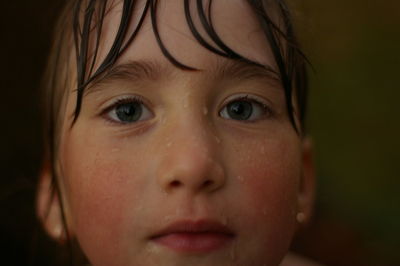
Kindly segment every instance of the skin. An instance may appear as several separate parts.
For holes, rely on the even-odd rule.
[[[312,196],[309,150],[289,121],[282,87],[276,77],[265,75],[246,75],[242,72],[223,75],[216,70],[232,63],[202,48],[190,33],[185,20],[181,1],[161,1],[158,12],[161,37],[169,51],[181,62],[196,68],[201,71],[182,71],[171,64],[162,54],[156,42],[148,19],[134,42],[118,61],[117,65],[138,62],[154,65],[158,71],[149,77],[139,76],[105,80],[90,88],[84,98],[80,116],[71,129],[70,125],[76,102],[74,87],[66,100],[66,109],[61,133],[57,167],[69,231],[78,241],[83,251],[93,265],[167,265],[216,265],[278,265],[286,253],[298,225],[296,218],[298,211],[308,215]],[[216,15],[214,23],[221,38],[233,49],[248,58],[275,68],[275,63],[260,28],[245,1],[216,1],[213,11]],[[234,233],[234,239],[219,249],[200,254],[175,251],[151,241],[150,237],[176,220],[194,220],[211,219],[229,227]],[[112,105],[117,99],[141,96],[148,111],[141,121],[126,124],[115,121]],[[267,105],[267,110],[252,101],[258,113],[252,121],[235,120],[221,113],[229,102],[247,95]],[[104,39],[99,51],[99,58],[103,58],[112,40],[121,6],[117,4],[105,18]],[[51,231],[62,223],[58,220],[44,225]],[[44,179],[50,175],[44,171]],[[54,211],[56,217],[60,211]]]

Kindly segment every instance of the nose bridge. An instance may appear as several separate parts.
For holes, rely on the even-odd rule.
[[[184,190],[193,192],[206,191],[214,191],[223,185],[225,178],[223,169],[218,156],[218,140],[209,124],[201,119],[197,119],[193,116],[175,120],[167,130],[167,142],[165,146],[165,155],[159,165],[158,174],[158,178],[159,184],[165,191],[170,192],[180,190]]]

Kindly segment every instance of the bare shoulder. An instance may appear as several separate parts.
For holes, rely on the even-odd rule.
[[[280,266],[323,266],[322,264],[312,261],[306,258],[291,252],[285,256],[285,257]]]

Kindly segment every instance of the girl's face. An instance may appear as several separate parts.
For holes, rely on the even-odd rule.
[[[58,166],[69,229],[93,265],[147,266],[152,265],[216,265],[277,265],[287,251],[297,226],[296,214],[307,211],[303,203],[309,194],[302,185],[310,183],[304,177],[305,152],[300,138],[291,125],[286,109],[284,90],[275,75],[254,66],[220,57],[204,49],[192,36],[185,20],[182,1],[160,1],[157,12],[159,31],[164,43],[175,59],[200,71],[183,71],[172,65],[162,54],[154,36],[149,16],[136,39],[105,78],[86,91],[80,116],[71,129],[70,125],[76,102],[74,87],[68,98],[60,145]],[[246,1],[215,1],[213,8],[213,22],[219,35],[231,48],[245,57],[276,69],[268,44]],[[117,4],[105,18],[99,58],[103,58],[111,45],[119,20],[122,4]],[[143,3],[139,1],[138,12],[142,10]]]

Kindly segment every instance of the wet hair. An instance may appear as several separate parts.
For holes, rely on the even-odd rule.
[[[157,8],[158,0],[146,0],[138,22],[134,30],[129,27],[137,1],[133,0],[122,0],[122,9],[119,26],[111,47],[102,61],[97,63],[97,55],[102,39],[102,29],[105,16],[114,5],[116,0],[68,0],[56,27],[53,46],[44,78],[44,100],[43,109],[45,124],[45,159],[51,161],[53,176],[53,190],[62,200],[55,169],[61,124],[63,120],[65,109],[65,102],[64,97],[71,86],[75,86],[77,94],[72,126],[79,117],[85,91],[94,82],[100,80],[112,67],[135,39],[142,26],[146,16],[150,16],[152,29],[163,55],[177,68],[187,71],[196,71],[196,69],[181,62],[172,55],[164,44],[160,36],[157,21]],[[291,124],[298,134],[304,134],[304,125],[308,84],[307,79],[307,59],[301,51],[293,28],[291,15],[288,7],[284,0],[246,0],[252,9],[259,22],[272,51],[278,69],[276,74],[279,78],[284,90],[287,111]],[[218,55],[233,60],[239,60],[263,68],[268,67],[244,57],[229,47],[219,36],[214,27],[212,17],[212,0],[205,5],[203,0],[182,0],[184,4],[184,9],[186,21],[193,36],[201,46]],[[203,36],[194,23],[190,4],[195,5],[203,30],[207,36]],[[72,81],[69,77],[72,71],[76,71],[76,80]],[[64,224],[66,224],[62,201],[61,211]],[[75,49],[75,60],[71,60],[71,49]],[[70,244],[68,232],[66,232],[69,245]],[[300,123],[296,124],[296,116]],[[77,63],[74,67],[71,62]]]
[[[101,39],[101,31],[106,10],[107,0],[98,1],[94,0],[88,0],[86,6],[82,7],[84,1],[78,0],[75,4],[73,26],[77,67],[77,96],[74,117],[74,123],[80,114],[85,88],[115,64],[118,59],[135,38],[140,30],[146,16],[150,13],[152,27],[158,44],[164,56],[174,65],[183,70],[196,70],[194,67],[188,66],[174,58],[165,46],[160,36],[157,23],[157,6],[158,0],[147,0],[139,21],[132,34],[127,34],[135,4],[135,0],[124,0],[120,24],[112,46],[105,58],[97,69],[93,69],[96,62],[98,49]],[[294,33],[289,10],[283,0],[247,0],[257,17],[265,35],[271,47],[278,70],[278,75],[282,83],[285,93],[287,110],[292,124],[296,130],[300,130],[296,124],[292,98],[295,88],[297,93],[296,97],[299,110],[299,117],[301,124],[304,124],[307,88],[307,79],[305,65],[306,59],[300,49]],[[196,0],[197,11],[202,26],[212,43],[207,42],[194,25],[190,8],[190,0],[183,0],[186,20],[192,34],[203,47],[220,56],[235,60],[239,60],[262,67],[266,67],[246,58],[234,51],[221,40],[213,26],[211,13],[213,0],[209,0],[208,5],[204,6],[203,0]],[[95,50],[94,55],[88,57],[88,51],[93,32],[95,36]],[[283,25],[279,25],[272,20],[271,11],[277,12]],[[96,30],[92,30],[92,25],[96,25]],[[84,9],[84,16],[79,14]],[[97,20],[93,21],[95,16]]]

